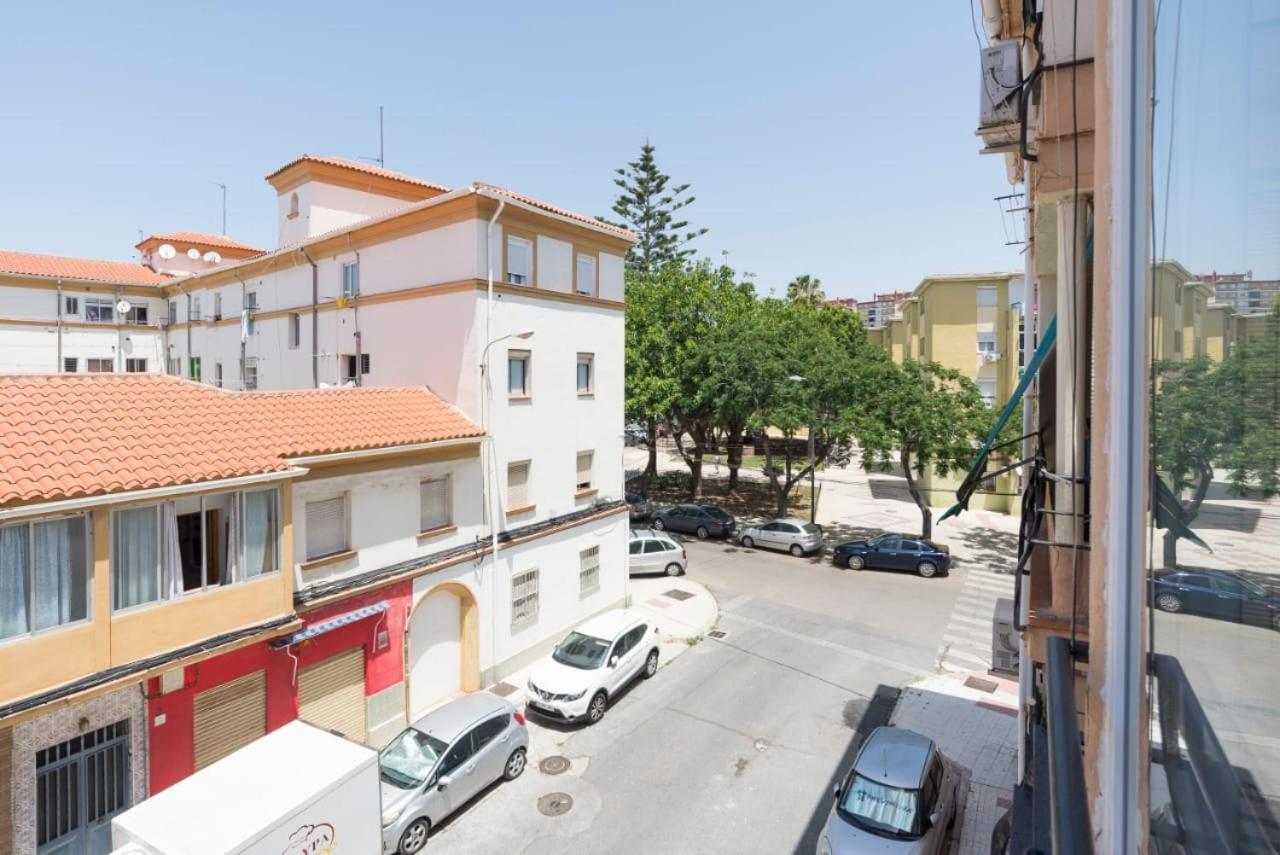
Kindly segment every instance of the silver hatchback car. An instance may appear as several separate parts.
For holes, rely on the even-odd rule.
[[[739,536],[739,542],[746,548],[759,547],[787,551],[798,557],[820,550],[823,545],[822,529],[818,525],[801,520],[778,518],[742,529]]]
[[[665,573],[670,576],[684,575],[687,567],[687,550],[669,535],[651,530],[632,529],[630,537],[628,567],[629,575]]]
[[[938,855],[947,852],[953,827],[960,817],[969,788],[968,772],[943,756],[930,738],[908,730],[888,726],[875,728],[861,748],[849,773],[835,788],[835,802],[817,845],[817,855],[852,855],[893,852],[908,855]]]
[[[379,753],[381,777],[383,852],[413,855],[424,847],[433,828],[497,779],[514,780],[525,770],[529,738],[523,716],[511,702],[486,692],[477,692],[457,699],[425,715],[390,741]]]

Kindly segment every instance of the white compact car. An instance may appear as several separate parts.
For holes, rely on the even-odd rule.
[[[658,628],[648,619],[623,610],[613,610],[594,617],[570,633],[556,648],[552,655],[538,663],[531,672],[528,683],[529,711],[563,721],[585,720],[591,725],[601,720],[612,698],[638,676],[650,677],[657,672],[659,660]]]
[[[669,535],[651,530],[640,530],[632,529],[630,536],[628,567],[630,575],[647,574],[665,574],[671,576],[683,575],[686,571],[687,563],[687,551]]]

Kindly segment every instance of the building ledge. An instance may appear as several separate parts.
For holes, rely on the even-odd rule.
[[[595,487],[589,487],[576,490],[574,495],[576,500],[579,500],[592,497],[598,494],[599,490]]]
[[[423,531],[417,534],[417,542],[420,544],[429,540],[457,532],[457,527],[454,523],[449,525],[441,526]]]
[[[505,512],[506,516],[514,516],[529,513],[536,511],[536,503],[527,503],[525,504],[507,508]]]
[[[357,550],[347,550],[318,558],[300,564],[300,569],[305,571],[328,565],[339,563],[354,558],[358,555]]]

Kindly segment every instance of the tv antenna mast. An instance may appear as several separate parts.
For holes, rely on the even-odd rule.
[[[215,181],[210,181],[210,183],[221,188],[222,201],[221,235],[227,236],[227,184]]]
[[[384,124],[383,120],[384,112],[384,108],[380,104],[379,109],[379,153],[376,158],[365,156],[358,159],[376,162],[379,167],[385,168],[384,141]]]

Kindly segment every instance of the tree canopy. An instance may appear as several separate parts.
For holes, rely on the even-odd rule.
[[[673,263],[686,265],[696,252],[689,243],[708,232],[708,228],[690,228],[688,220],[677,218],[680,212],[695,201],[695,196],[687,195],[691,185],[687,183],[671,186],[669,177],[657,167],[654,145],[647,142],[642,146],[639,158],[616,170],[615,184],[620,191],[611,209],[619,221],[608,221],[634,231],[640,237],[638,242],[627,254],[627,268],[645,274],[654,273]]]

